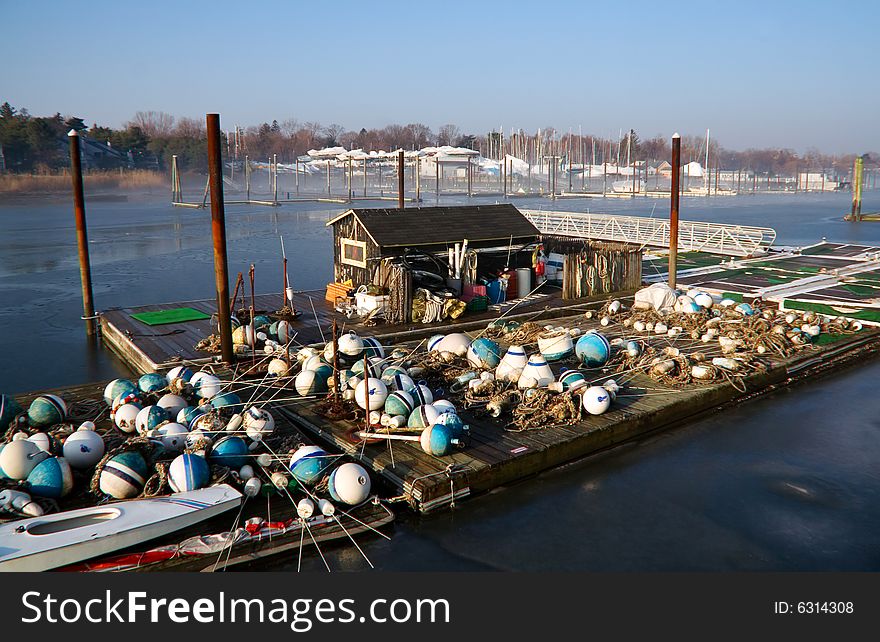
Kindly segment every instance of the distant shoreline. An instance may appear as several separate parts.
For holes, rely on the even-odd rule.
[[[123,172],[115,171],[97,172],[84,175],[84,187],[87,192],[109,191],[151,190],[168,186],[168,180],[165,173],[147,170],[128,170]],[[67,172],[55,174],[14,174],[10,173],[0,174],[0,196],[33,196],[70,194],[71,188],[71,177]]]

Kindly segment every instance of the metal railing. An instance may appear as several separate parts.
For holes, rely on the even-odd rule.
[[[639,245],[669,248],[669,221],[664,219],[621,215],[523,209],[522,213],[537,227],[542,234],[568,236],[589,239],[625,242]],[[679,221],[678,251],[702,251],[735,256],[749,256],[765,252],[775,242],[776,232],[771,228],[693,221]]]

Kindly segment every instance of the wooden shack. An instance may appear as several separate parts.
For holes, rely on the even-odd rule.
[[[336,282],[351,281],[355,287],[376,282],[380,262],[383,258],[401,256],[409,249],[438,254],[467,239],[468,248],[476,250],[501,247],[518,247],[539,240],[540,232],[517,208],[509,204],[469,205],[396,209],[350,209],[330,220],[326,225],[333,228],[334,258],[334,277]]]

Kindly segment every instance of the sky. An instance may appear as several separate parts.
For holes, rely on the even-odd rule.
[[[481,134],[499,127],[532,130],[548,127],[607,136],[633,128],[643,138],[674,133],[704,135],[707,127],[725,148],[786,147],[801,151],[812,147],[828,153],[880,151],[880,85],[878,81],[880,1],[747,1],[562,1],[502,2],[337,0],[144,2],[0,0],[0,98],[35,115],[78,115],[91,123],[119,127],[139,111],[155,110],[203,120],[205,112],[220,112],[223,129],[289,119],[340,124],[351,130],[422,121],[435,131],[445,123],[456,123],[464,132]]]

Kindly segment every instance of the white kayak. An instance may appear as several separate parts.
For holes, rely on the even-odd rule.
[[[238,490],[224,484],[207,488],[160,497],[121,502],[10,522],[0,526],[0,571],[42,571],[57,568],[130,547],[193,525],[240,506],[243,496]]]

